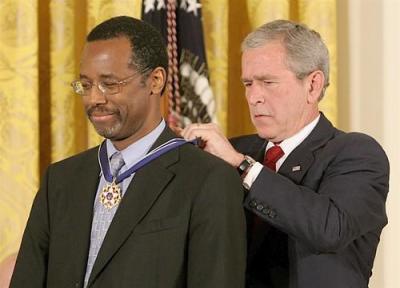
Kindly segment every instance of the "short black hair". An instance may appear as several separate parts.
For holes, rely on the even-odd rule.
[[[159,31],[149,24],[141,20],[127,16],[117,16],[109,19],[99,24],[93,28],[86,38],[87,42],[91,42],[101,40],[107,40],[122,37],[129,39],[132,49],[132,57],[130,65],[143,74],[152,70],[158,67],[161,67],[168,71],[168,57],[165,43]]]

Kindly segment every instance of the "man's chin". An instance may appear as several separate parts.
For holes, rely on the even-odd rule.
[[[117,127],[102,127],[95,125],[93,125],[97,133],[101,136],[108,139],[112,139],[116,137]]]
[[[258,136],[261,138],[268,140],[275,138],[275,135],[271,134],[270,131],[260,130],[262,129],[256,129],[257,131]]]

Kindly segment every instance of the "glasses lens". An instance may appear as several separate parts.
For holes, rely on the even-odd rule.
[[[101,81],[98,86],[101,91],[106,95],[116,94],[120,92],[120,84],[119,82],[111,81]]]
[[[78,95],[83,95],[85,94],[85,90],[81,81],[78,80],[73,82],[72,81],[71,85],[75,93],[80,94]]]

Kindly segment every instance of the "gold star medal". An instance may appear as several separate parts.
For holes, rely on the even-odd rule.
[[[100,201],[103,206],[108,209],[110,209],[118,205],[122,198],[122,194],[121,189],[119,185],[115,183],[115,178],[112,183],[107,183],[103,188],[101,193],[100,194]]]

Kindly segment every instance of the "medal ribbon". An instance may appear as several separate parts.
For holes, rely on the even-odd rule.
[[[173,138],[152,150],[147,154],[143,158],[130,168],[118,176],[116,178],[114,183],[118,184],[119,183],[137,171],[141,168],[162,155],[182,145],[187,143],[196,144],[198,139],[190,141],[180,138]],[[99,146],[99,160],[100,164],[105,180],[110,183],[114,180],[109,167],[107,151],[105,141]]]

